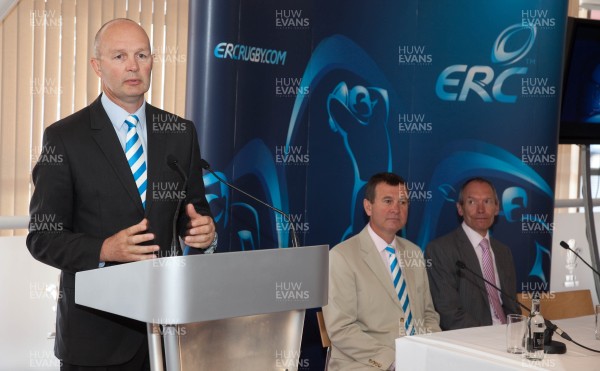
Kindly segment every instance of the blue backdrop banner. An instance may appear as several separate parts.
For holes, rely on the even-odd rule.
[[[394,171],[407,179],[412,201],[408,224],[402,234],[424,248],[427,242],[459,225],[455,202],[461,182],[478,174],[494,181],[501,199],[501,211],[492,233],[513,249],[521,292],[548,287],[557,142],[557,128],[567,1],[542,0],[455,1],[411,0],[398,2],[266,0],[260,1],[192,1],[190,57],[189,116],[198,124],[203,157],[227,180],[289,214],[290,221],[225,186],[209,174],[204,178],[219,228],[221,251],[282,247],[289,246],[289,229],[297,230],[302,244],[335,244],[359,231],[366,223],[361,201],[364,184],[375,171]]]
[[[518,291],[548,291],[557,146],[559,103],[567,0],[506,0],[302,1],[294,0],[234,1],[205,0],[192,3],[188,101],[188,116],[198,124],[202,154],[212,167],[229,181],[289,214],[290,221],[225,186],[208,173],[204,179],[218,226],[220,251],[288,247],[290,228],[297,230],[302,245],[336,244],[361,230],[366,221],[362,205],[364,184],[373,173],[392,170],[407,179],[411,202],[408,224],[401,233],[424,249],[429,241],[459,226],[455,203],[459,187],[468,177],[487,176],[498,189],[501,207],[492,235],[512,248],[518,276]]]

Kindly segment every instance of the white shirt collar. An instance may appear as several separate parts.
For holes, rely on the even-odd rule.
[[[379,253],[383,252],[387,246],[391,245],[395,250],[396,248],[396,239],[393,240],[391,244],[389,244],[378,235],[375,232],[371,227],[369,223],[367,226],[369,234]]]
[[[462,226],[462,227],[466,234],[473,247],[476,248],[479,244],[483,238],[486,238],[490,243],[489,230],[486,233],[485,237],[483,237],[477,232],[470,227],[463,221]],[[491,246],[491,242],[489,245]]]
[[[125,120],[130,114],[124,109],[111,100],[107,95],[103,93],[101,97],[101,102],[111,122],[116,130],[121,130],[123,125],[126,125]],[[145,106],[146,104],[145,99],[142,104],[134,114],[138,116],[139,120],[139,130],[144,130],[146,121],[145,110]]]

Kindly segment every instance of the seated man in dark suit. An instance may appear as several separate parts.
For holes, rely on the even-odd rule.
[[[440,314],[440,328],[446,330],[506,323],[506,315],[521,312],[516,300],[516,275],[511,251],[508,247],[490,236],[489,230],[499,212],[499,202],[496,191],[492,183],[486,179],[477,177],[467,180],[461,188],[457,204],[458,214],[463,217],[463,224],[450,233],[430,242],[425,250],[425,256],[429,265],[428,274],[431,292],[436,311]],[[470,273],[458,271],[456,264],[458,260],[464,262],[466,266],[492,282],[511,297],[505,297],[492,287]]]

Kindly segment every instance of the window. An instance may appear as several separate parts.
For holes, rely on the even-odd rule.
[[[0,216],[27,216],[32,189],[31,171],[40,153],[43,129],[58,120],[84,107],[96,99],[100,92],[99,80],[89,65],[95,34],[102,24],[114,18],[125,17],[140,23],[149,35],[155,56],[151,87],[147,95],[147,102],[182,116],[185,110],[186,68],[188,17],[188,0],[21,0],[11,9],[0,23],[0,142]],[[25,234],[25,230],[9,231],[0,229],[0,235]]]

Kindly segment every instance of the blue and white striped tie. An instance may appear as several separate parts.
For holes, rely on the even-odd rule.
[[[405,316],[404,324],[407,335],[413,335],[415,331],[412,321],[412,315],[409,302],[408,292],[404,278],[393,247],[387,246],[385,249],[388,254],[389,259],[388,259],[391,272],[392,273],[393,283]]]
[[[136,183],[143,207],[145,208],[146,204],[147,174],[147,169],[143,154],[143,148],[141,140],[136,130],[136,126],[139,122],[139,118],[135,115],[129,115],[125,121],[128,127],[125,150],[127,160],[131,169],[134,179]]]

